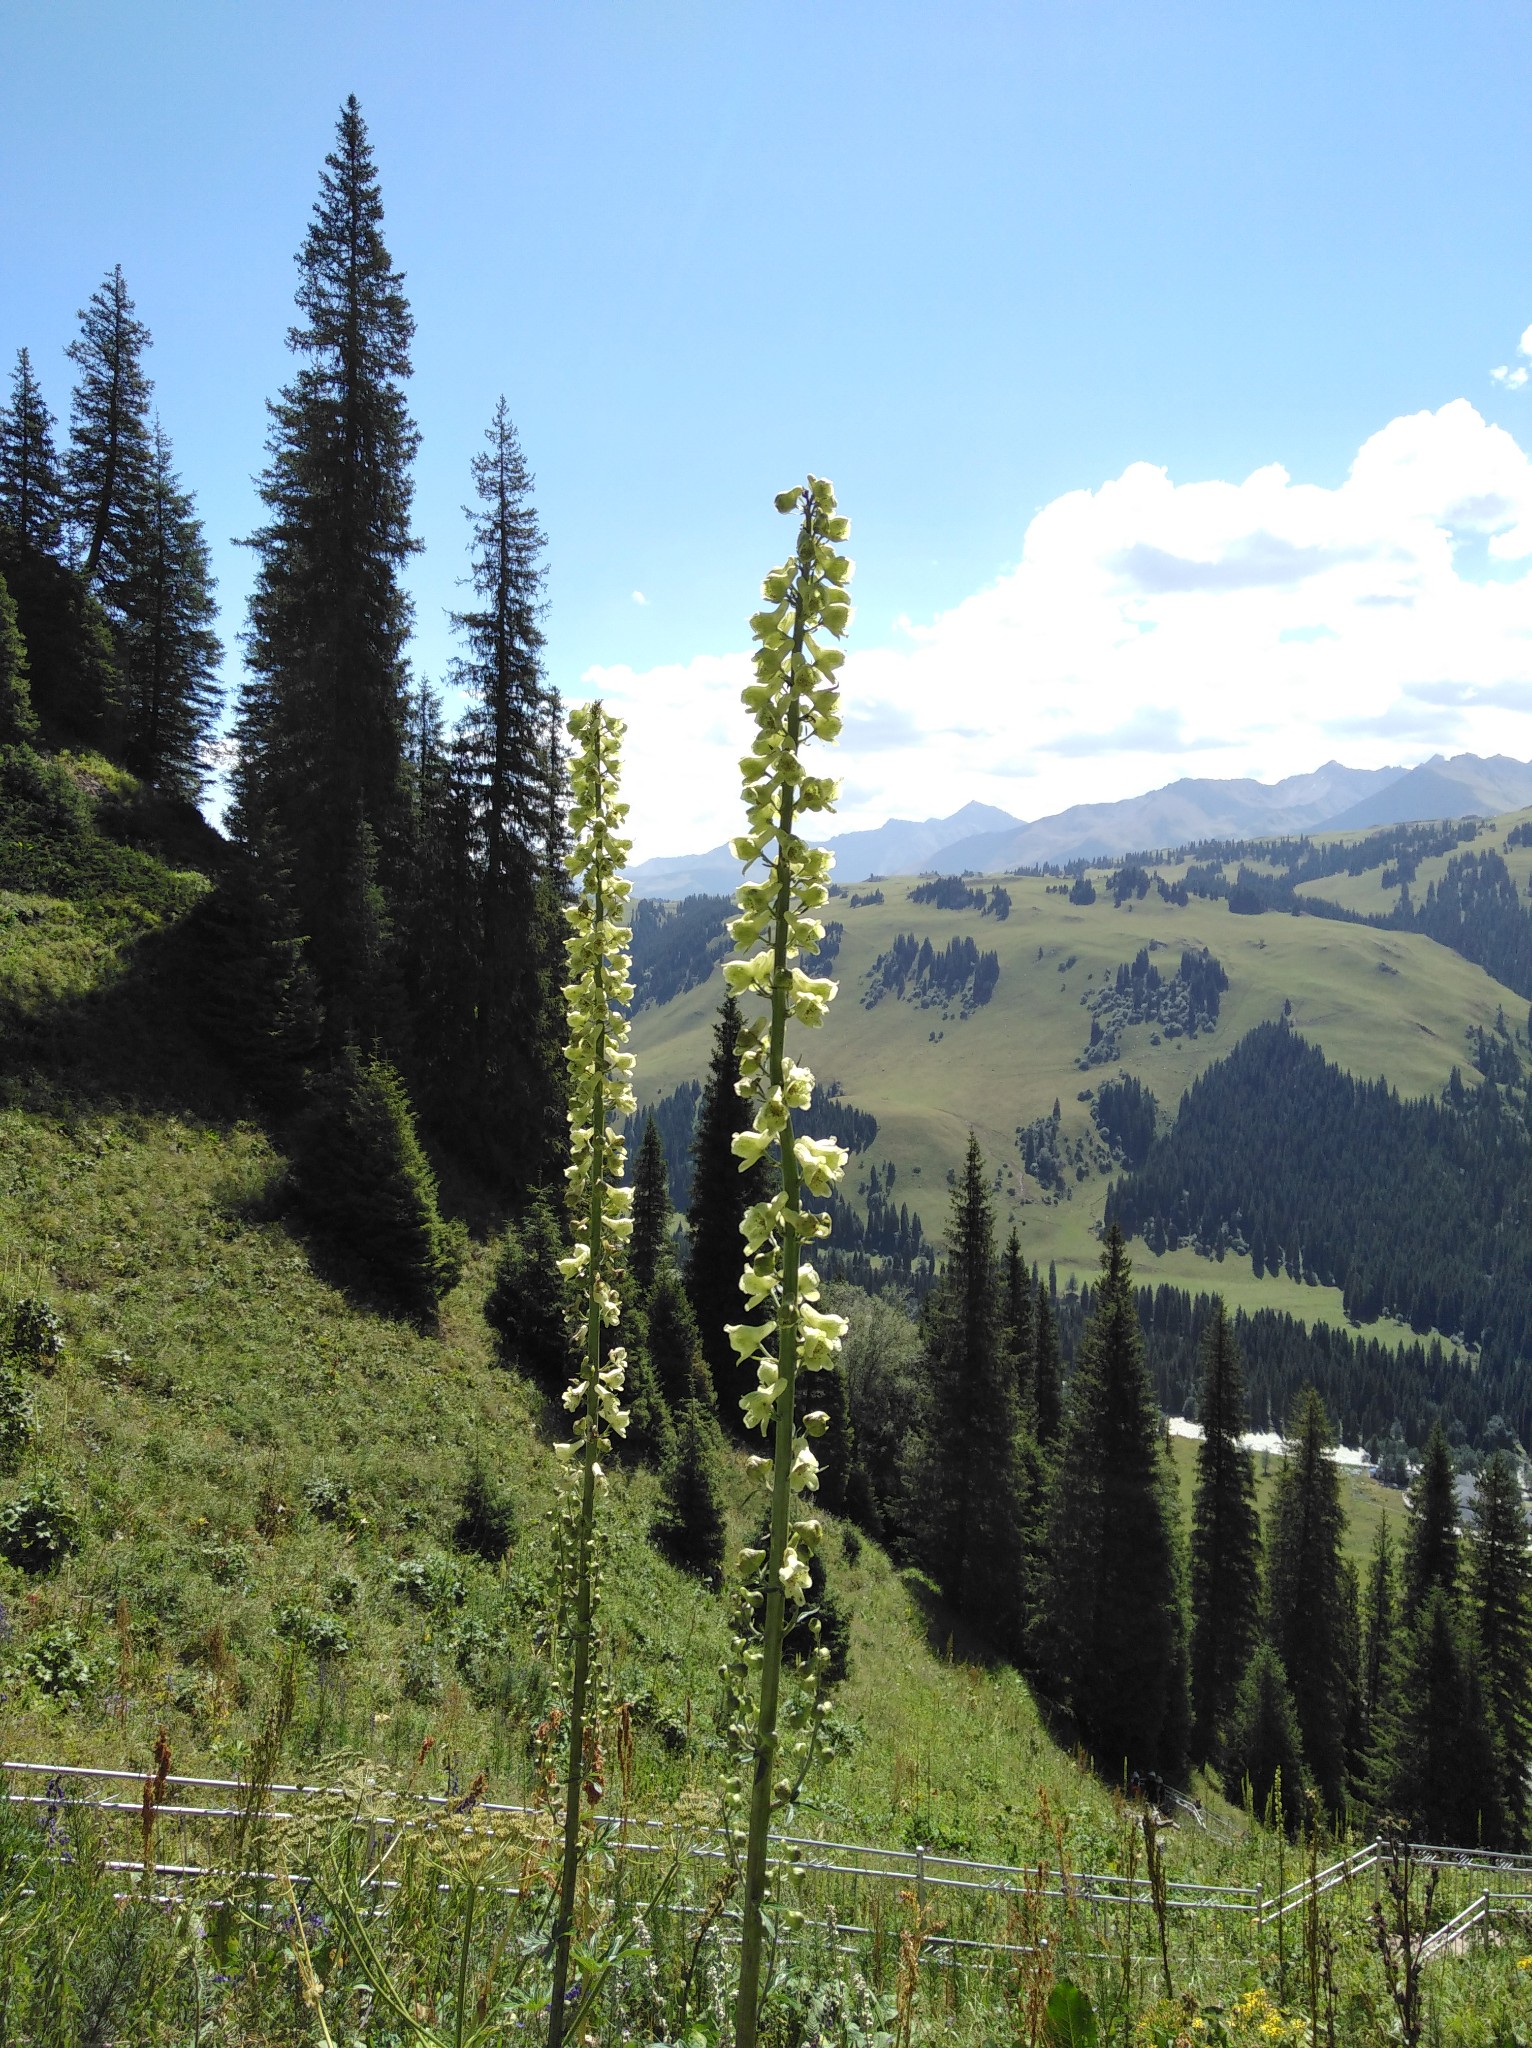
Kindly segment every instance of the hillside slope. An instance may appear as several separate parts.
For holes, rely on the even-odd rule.
[[[288,1213],[285,1157],[187,1023],[175,971],[174,928],[206,884],[143,853],[124,868],[81,826],[92,860],[59,874],[73,896],[0,890],[0,1315],[24,1297],[45,1302],[61,1320],[62,1354],[24,1374],[36,1421],[31,1443],[0,1479],[0,1513],[51,1486],[76,1545],[45,1574],[0,1561],[0,1754],[143,1767],[163,1726],[178,1769],[239,1773],[293,1668],[297,1695],[283,1755],[295,1770],[347,1749],[380,1756],[427,1790],[463,1789],[482,1769],[496,1795],[511,1798],[534,1782],[533,1734],[550,1698],[541,1638],[556,1418],[522,1375],[498,1359],[481,1311],[495,1240],[480,1236],[433,1332],[378,1314],[346,1293]],[[1011,1671],[950,1660],[953,1622],[921,1586],[831,1517],[824,1556],[851,1620],[851,1674],[836,1693],[832,1749],[803,1822],[824,1832],[1017,1856],[1039,1785],[1087,1831],[1106,1822],[1109,1801],[1050,1741],[1027,1690]],[[634,1802],[644,1812],[716,1784],[717,1668],[727,1640],[723,1601],[663,1561],[646,1540],[658,1486],[649,1472],[619,1468],[612,1489],[607,1613],[617,1687],[635,1706]],[[500,1507],[511,1548],[497,1563],[463,1546],[468,1477],[477,1463]],[[755,1482],[737,1458],[728,1478],[735,1536],[760,1514]]]

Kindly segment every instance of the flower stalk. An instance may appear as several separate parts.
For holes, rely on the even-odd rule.
[[[787,1609],[803,1601],[822,1528],[807,1499],[818,1486],[818,1463],[809,1440],[822,1434],[829,1418],[817,1409],[796,1420],[798,1374],[833,1368],[846,1322],[817,1308],[820,1284],[803,1248],[829,1232],[829,1220],[805,1202],[832,1193],[849,1156],[835,1141],[796,1136],[793,1113],[809,1109],[814,1075],[788,1054],[788,1022],[817,1027],[836,991],[833,980],[810,975],[801,964],[824,938],[816,912],[829,898],[830,852],[803,839],[803,820],[833,808],[838,787],[804,768],[801,749],[812,739],[832,742],[841,730],[836,676],[845,656],[831,644],[848,626],[850,562],[838,551],[849,529],[827,480],[814,478],[776,498],[778,512],[800,514],[795,553],[762,584],[765,607],[752,618],[755,675],[743,698],[756,723],[756,742],[741,764],[748,830],[731,847],[746,868],[730,937],[747,956],[725,964],[730,992],[766,1002],[767,1014],[748,1019],[740,1035],[740,1095],[754,1104],[752,1127],[733,1141],[743,1171],[770,1154],[778,1170],[778,1189],[743,1218],[746,1262],[741,1281],[748,1318],[726,1330],[738,1358],[755,1364],[755,1385],[741,1400],[747,1424],[769,1438],[771,1502],[767,1547],[747,1549],[740,1558],[742,1619],[734,1641],[733,1679],[743,1685],[757,1672],[759,1685],[750,1750],[741,1965],[735,2012],[734,2048],[755,2048],[763,2002],[771,1817],[795,1798],[797,1787],[779,1772],[781,1671]],[[812,1738],[795,1745],[806,1769]]]
[[[583,1799],[594,1806],[600,1795],[599,1771],[587,1768],[595,1750],[590,1702],[596,1599],[594,1555],[596,1501],[606,1486],[601,1460],[629,1422],[620,1402],[627,1361],[622,1346],[603,1347],[603,1331],[619,1324],[618,1274],[622,1248],[631,1231],[631,1191],[620,1184],[626,1159],[622,1119],[634,1111],[626,1009],[632,998],[629,962],[630,929],[622,919],[631,888],[621,874],[631,843],[619,835],[628,807],[619,801],[621,724],[597,702],[571,711],[571,849],[566,862],[579,894],[568,909],[567,1047],[570,1159],[566,1173],[575,1240],[559,1271],[578,1288],[573,1334],[582,1365],[562,1398],[575,1420],[570,1441],[558,1444],[560,1550],[564,1559],[570,1682],[559,1902],[556,1923],[548,2048],[559,2048],[567,2029],[569,1978],[581,1858]]]

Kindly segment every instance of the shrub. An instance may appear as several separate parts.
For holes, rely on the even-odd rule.
[[[440,1665],[428,1644],[414,1642],[406,1648],[401,1659],[399,1686],[402,1697],[411,1703],[425,1705],[433,1704],[441,1695],[442,1677]]]
[[[231,1539],[221,1539],[202,1544],[199,1554],[204,1568],[216,1584],[228,1587],[245,1585],[253,1566],[253,1560],[249,1548],[241,1542]]]
[[[14,1472],[34,1434],[35,1421],[31,1393],[18,1376],[4,1367],[0,1367],[0,1473]]]
[[[61,1623],[40,1631],[28,1640],[17,1661],[21,1677],[46,1696],[71,1701],[78,1700],[90,1687],[93,1677],[92,1666],[82,1653],[76,1632],[68,1623]]]
[[[27,1574],[40,1575],[48,1572],[77,1547],[79,1536],[78,1517],[64,1498],[56,1481],[49,1477],[12,1498],[0,1511],[0,1557]]]
[[[469,1467],[460,1499],[460,1509],[453,1530],[453,1540],[458,1549],[492,1563],[497,1563],[515,1543],[519,1531],[517,1511],[511,1496],[496,1484],[480,1459],[476,1455]]]
[[[334,1615],[319,1612],[299,1603],[286,1603],[276,1610],[274,1624],[277,1635],[318,1660],[341,1658],[349,1654],[351,1647],[350,1639],[344,1627]]]
[[[6,1347],[12,1357],[20,1363],[39,1370],[50,1370],[63,1354],[65,1342],[62,1322],[50,1304],[39,1297],[25,1296],[16,1302],[11,1312],[11,1325]]]
[[[461,1275],[465,1241],[462,1227],[440,1214],[437,1184],[419,1139],[404,1082],[390,1065],[347,1049],[331,1072],[316,1083],[313,1104],[300,1126],[295,1179],[299,1200],[312,1225],[361,1260],[375,1289],[397,1310],[425,1320]]]
[[[411,1558],[399,1561],[391,1576],[391,1587],[411,1604],[429,1612],[440,1614],[462,1605],[467,1598],[467,1581],[462,1564],[440,1553],[422,1558]]]
[[[319,1474],[304,1486],[304,1503],[316,1520],[355,1532],[367,1527],[367,1518],[355,1500],[349,1482],[336,1480],[325,1474]]]

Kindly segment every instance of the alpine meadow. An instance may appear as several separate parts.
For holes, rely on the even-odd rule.
[[[453,318],[397,261],[379,148],[347,96],[296,241],[294,301],[245,506],[241,616],[220,611],[209,476],[185,474],[156,401],[154,331],[176,322],[113,261],[58,363],[21,346],[0,419],[0,2038],[0,2047],[678,2044],[680,2048],[1514,2047],[1532,2032],[1532,766],[1499,754],[1303,775],[1312,814],[1274,815],[1280,783],[1211,777],[1022,823],[993,804],[836,835],[906,718],[859,647],[850,515],[819,471],[743,476],[736,508],[765,573],[730,592],[729,702],[666,729],[661,687],[615,662],[562,672],[556,569],[580,496],[548,487],[562,446],[517,367],[456,450],[454,602],[426,621],[422,405]],[[792,326],[796,389],[750,397],[791,452],[799,396],[848,393],[856,364],[837,355],[828,133],[792,111],[821,55],[782,53],[779,144],[803,155],[802,223],[757,221],[759,316]],[[1324,550],[1266,536],[1267,553],[1155,572],[1172,598],[1271,588]],[[653,816],[718,795],[685,787],[703,743],[730,764],[723,849],[655,854]],[[651,487],[658,530],[693,487],[678,455]],[[1042,726],[1043,691],[1014,683],[1007,717]],[[951,719],[989,716],[954,662]],[[1509,603],[1504,559],[1486,545],[1480,586]],[[1113,541],[1117,577],[1154,553]],[[1363,544],[1324,542],[1349,575]]]

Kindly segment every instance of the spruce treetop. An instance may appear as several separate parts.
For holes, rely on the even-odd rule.
[[[111,271],[80,314],[81,332],[66,351],[80,373],[73,395],[67,475],[70,522],[74,528],[82,572],[88,582],[100,580],[108,595],[126,568],[127,523],[143,485],[149,454],[148,412],[152,387],[140,360],[151,339],[148,327],[138,319],[119,264]]]
[[[46,405],[34,374],[27,348],[20,348],[13,373],[10,403],[0,415],[0,524],[9,527],[35,548],[53,555],[59,551],[62,535],[63,493],[53,438],[54,416]]]

